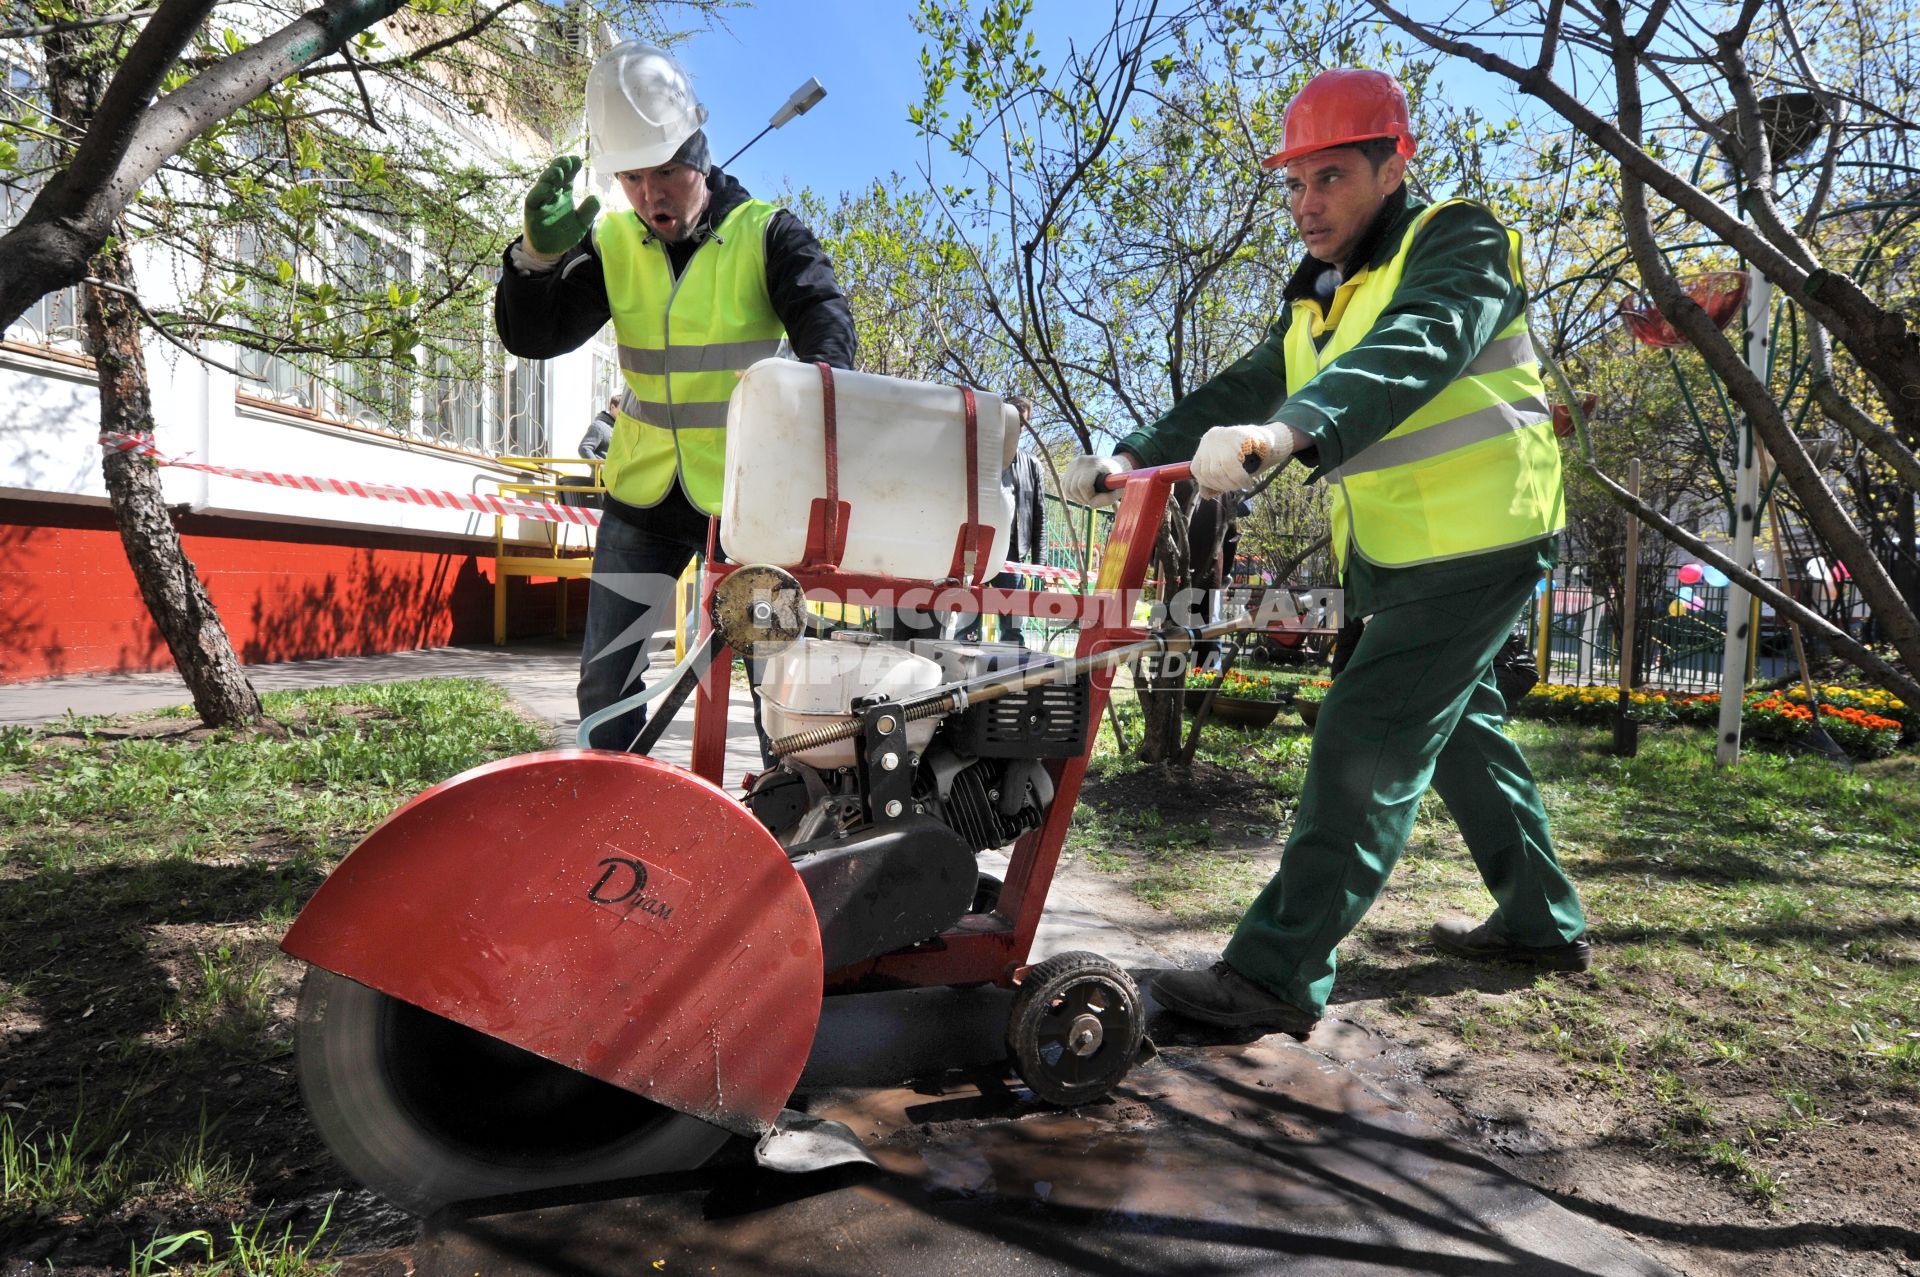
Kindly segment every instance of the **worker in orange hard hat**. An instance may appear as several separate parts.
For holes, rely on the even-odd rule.
[[[1283,170],[1290,215],[1306,253],[1284,292],[1289,304],[1260,345],[1104,456],[1076,458],[1065,479],[1069,497],[1093,504],[1110,499],[1093,491],[1100,474],[1187,459],[1203,492],[1248,488],[1247,458],[1272,467],[1299,455],[1326,489],[1349,615],[1371,618],[1319,710],[1302,795],[1277,874],[1247,912],[1211,970],[1162,973],[1152,987],[1162,1006],[1203,1023],[1307,1035],[1324,1009],[1334,979],[1335,949],[1383,890],[1430,784],[1449,806],[1496,905],[1486,920],[1441,920],[1431,935],[1437,949],[1460,956],[1584,971],[1591,954],[1578,896],[1556,859],[1538,790],[1519,748],[1500,731],[1505,709],[1492,662],[1555,556],[1565,513],[1558,451],[1526,318],[1519,239],[1481,205],[1465,200],[1413,203],[1403,179],[1418,148],[1403,87],[1381,71],[1339,68],[1314,76],[1287,109],[1282,147],[1263,164]]]
[[[1371,142],[1392,142],[1391,152],[1410,161],[1418,148],[1412,129],[1407,99],[1399,83],[1383,72],[1363,69],[1335,69],[1318,74],[1289,105],[1285,118],[1282,149],[1261,162],[1268,169],[1285,167],[1292,160],[1314,152]]]

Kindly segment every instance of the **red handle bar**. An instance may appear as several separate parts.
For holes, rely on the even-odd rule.
[[[1170,485],[1190,478],[1191,463],[1175,463],[1156,467],[1144,467],[1116,473],[1096,475],[1094,484],[1095,490],[1101,492],[1113,492],[1132,482],[1162,482]]]
[[[1097,492],[1112,492],[1131,482],[1157,482],[1171,484],[1187,480],[1191,477],[1191,462],[1141,468],[1110,474],[1095,476],[1094,487]],[[1244,458],[1243,465],[1248,474],[1257,473],[1265,459],[1258,454],[1251,454]]]

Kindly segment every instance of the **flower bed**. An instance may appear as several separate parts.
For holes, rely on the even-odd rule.
[[[1296,701],[1316,703],[1323,701],[1332,684],[1332,679],[1306,679],[1301,681],[1296,692]]]
[[[1301,681],[1298,677],[1255,668],[1250,670],[1230,669],[1223,679],[1217,671],[1192,671],[1186,679],[1186,704],[1189,712],[1197,712],[1207,692],[1216,692],[1211,714],[1219,720],[1247,727],[1263,727],[1271,724],[1284,706],[1292,702]]]
[[[1839,685],[1822,685],[1816,693],[1823,709],[1854,709],[1873,716],[1896,721],[1900,725],[1903,741],[1912,742],[1920,733],[1920,713],[1890,693],[1878,688],[1851,688]],[[1796,685],[1783,694],[1790,701],[1805,703],[1808,698],[1804,687]]]
[[[1835,742],[1855,756],[1877,757],[1893,752],[1913,718],[1903,703],[1879,690],[1835,687],[1821,689],[1820,723]],[[1741,731],[1748,740],[1782,742],[1797,740],[1810,732],[1815,718],[1801,687],[1786,692],[1756,691],[1746,694]],[[1535,686],[1517,707],[1517,712],[1532,717],[1569,721],[1611,722],[1618,703],[1618,689],[1543,683]],[[1710,726],[1717,722],[1721,698],[1718,693],[1696,694],[1636,691],[1629,698],[1629,717],[1644,724],[1673,723]],[[1890,712],[1875,712],[1875,705]]]
[[[1256,670],[1250,671],[1232,669],[1227,672],[1224,682],[1217,671],[1194,671],[1188,674],[1185,685],[1188,691],[1217,691],[1220,696],[1245,700],[1272,701],[1284,704],[1292,700],[1300,683],[1298,678]]]

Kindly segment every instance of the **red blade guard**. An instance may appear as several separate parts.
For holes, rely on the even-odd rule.
[[[823,974],[819,934],[809,897],[781,847],[744,807],[704,779],[647,758],[607,751],[558,750],[512,758],[470,770],[417,796],[375,829],[332,874],[298,917],[281,945],[290,955],[680,1111],[748,1135],[769,1129],[797,1081],[818,1027]]]

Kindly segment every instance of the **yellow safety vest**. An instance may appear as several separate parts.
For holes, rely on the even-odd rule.
[[[1565,527],[1565,512],[1560,460],[1540,372],[1524,313],[1486,343],[1457,379],[1386,435],[1327,474],[1332,536],[1338,565],[1344,569],[1349,545],[1371,564],[1400,567],[1472,556],[1541,539]],[[1433,215],[1456,200],[1430,206],[1408,229],[1395,256],[1384,265],[1366,268],[1338,288],[1327,311],[1314,299],[1296,300],[1284,350],[1289,397],[1309,383],[1321,368],[1361,341],[1393,299],[1416,235]],[[1516,283],[1522,283],[1519,236],[1509,230],[1509,267]],[[1333,334],[1317,348],[1315,339],[1331,330]]]
[[[633,210],[604,215],[595,224],[625,388],[602,475],[610,495],[628,506],[655,506],[667,495],[677,473],[689,501],[710,515],[720,512],[728,403],[739,373],[758,360],[778,354],[786,334],[767,294],[764,233],[777,206],[750,199],[737,206],[694,252],[676,281],[664,245],[651,238]]]

